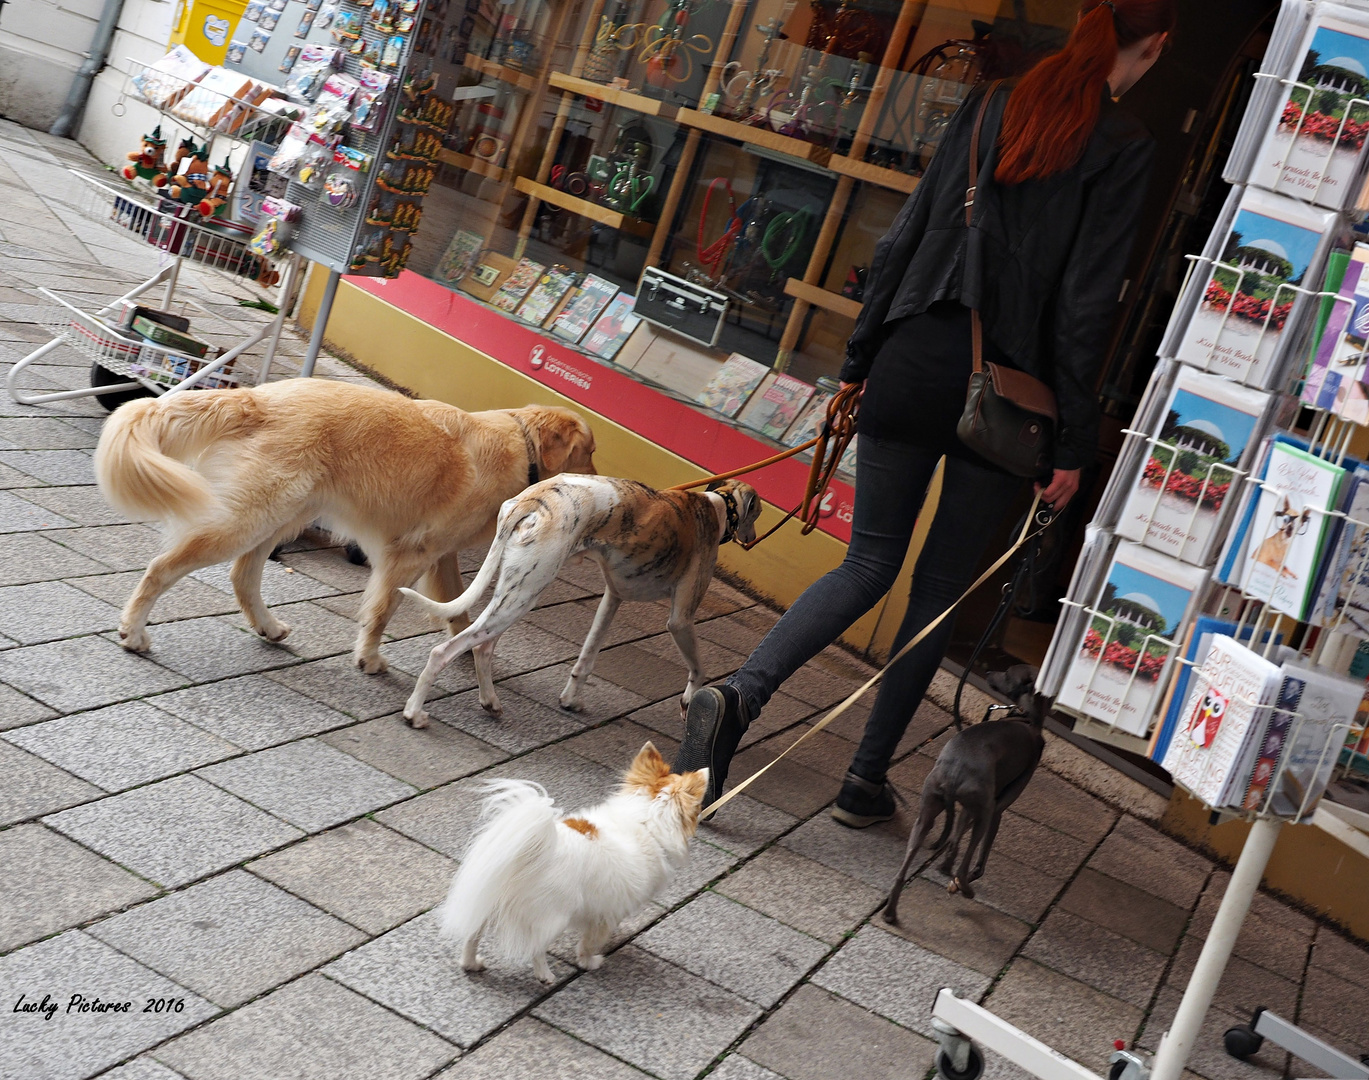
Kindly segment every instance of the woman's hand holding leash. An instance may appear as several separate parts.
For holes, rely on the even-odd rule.
[[[1069,470],[1055,469],[1050,484],[1044,486],[1038,482],[1034,487],[1042,502],[1057,512],[1063,509],[1077,492],[1080,485],[1080,469]]]

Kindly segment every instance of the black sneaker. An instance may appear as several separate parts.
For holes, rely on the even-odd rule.
[[[747,725],[740,696],[734,688],[725,685],[717,687],[703,687],[695,693],[687,710],[685,734],[671,770],[677,773],[709,768],[709,776],[704,805],[709,805],[721,795],[731,761]]]
[[[887,782],[873,783],[848,770],[831,816],[834,820],[843,825],[853,828],[864,828],[877,823],[891,820],[896,814],[895,790]]]

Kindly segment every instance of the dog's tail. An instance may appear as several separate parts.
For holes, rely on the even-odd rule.
[[[528,962],[541,953],[559,930],[564,915],[563,904],[548,902],[547,888],[556,884],[544,870],[555,848],[558,814],[542,786],[523,780],[495,780],[485,788],[490,793],[481,813],[484,825],[468,849],[455,876],[441,914],[441,936],[463,942],[482,931],[500,955],[512,961]]]
[[[159,398],[134,400],[117,409],[105,423],[94,456],[94,467],[101,494],[113,506],[134,519],[192,517],[214,508],[217,501],[205,478],[186,464],[219,438],[261,424],[260,408],[244,391],[217,391],[210,393],[182,392]]]
[[[485,559],[476,577],[459,597],[445,603],[435,600],[409,588],[401,587],[400,591],[414,600],[432,616],[445,620],[467,614],[478,602],[490,586],[499,570],[512,529],[509,525],[509,520],[518,501],[517,497],[502,504],[498,515],[496,534]]]

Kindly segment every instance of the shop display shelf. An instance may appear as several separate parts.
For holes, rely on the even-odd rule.
[[[678,114],[676,107],[655,99],[627,90],[615,88],[589,80],[554,71],[549,78],[549,85],[556,89],[599,100],[643,114],[672,119]]]
[[[154,99],[145,96],[139,87],[139,81],[149,76],[150,65],[129,57],[119,104],[126,98],[131,98],[149,106],[177,127],[193,133],[205,144],[216,138],[226,138],[244,142],[260,141],[275,145],[282,139],[293,120],[292,116],[269,110],[245,100],[218,93],[195,83],[157,73],[155,77],[173,88]],[[221,114],[211,123],[187,114],[181,103],[189,92],[196,89],[221,101],[215,112]],[[293,112],[303,115],[304,107],[296,105]]]
[[[826,168],[833,154],[830,148],[803,140],[779,134],[768,129],[751,126],[688,108],[680,108],[675,118],[681,123],[694,128],[754,145]]]
[[[920,182],[918,177],[842,155],[833,154],[826,166],[836,173],[878,186],[911,194]]]
[[[791,277],[786,280],[784,291],[789,296],[825,310],[853,319],[858,317],[862,307],[861,302],[846,297],[834,292],[804,282],[800,279]]]
[[[526,177],[519,177],[515,182],[515,188],[524,194],[627,233],[649,238],[654,230],[653,224],[572,195],[545,184],[540,184]]]
[[[464,62],[464,68],[516,86],[523,91],[534,92],[539,84],[537,78],[523,70],[505,66],[493,61],[468,55]]]
[[[444,149],[438,152],[438,160],[484,177],[497,181],[504,181],[506,174],[506,169],[489,161],[459,152]]]

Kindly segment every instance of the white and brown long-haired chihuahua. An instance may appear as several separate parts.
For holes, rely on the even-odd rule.
[[[564,816],[539,784],[517,780],[493,780],[482,812],[483,823],[454,878],[442,913],[441,936],[463,942],[462,968],[470,973],[486,966],[477,949],[483,935],[506,961],[531,964],[536,977],[547,984],[555,980],[545,951],[567,927],[578,931],[577,964],[590,971],[602,965],[602,951],[619,923],[653,897],[688,859],[688,841],[696,830],[707,781],[707,770],[674,775],[655,747],[648,741],[632,762],[618,790],[604,802],[575,816]]]

